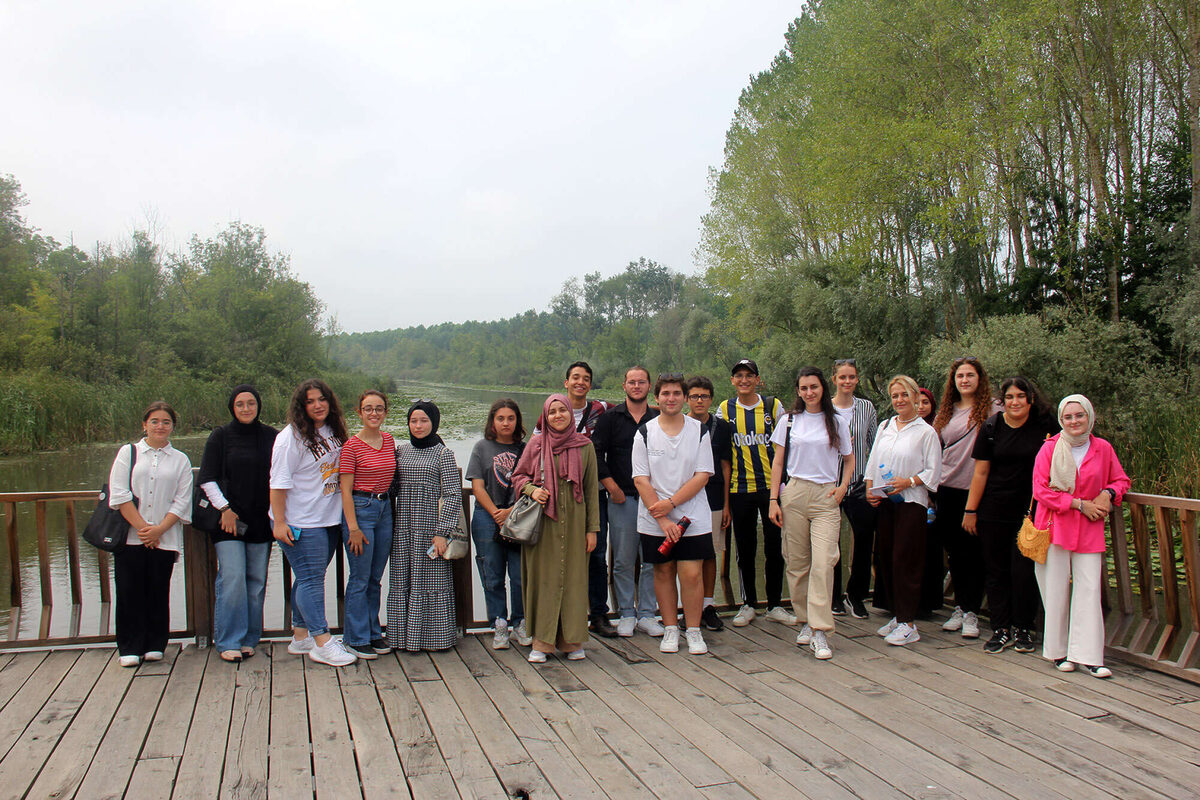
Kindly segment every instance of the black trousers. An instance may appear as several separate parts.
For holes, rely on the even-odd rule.
[[[853,496],[847,495],[841,506],[853,532],[853,549],[846,589],[846,593],[855,600],[863,601],[870,591],[872,564],[877,518],[877,510],[867,502],[865,496]],[[842,561],[839,548],[839,565],[834,569],[833,600],[838,599],[842,593]]]
[[[933,611],[942,609],[945,602],[946,555],[943,547],[941,530],[935,519],[935,524],[927,525],[926,556],[918,609],[918,617],[928,617]],[[934,504],[936,512],[940,516],[936,493],[930,493],[931,500]]]
[[[876,597],[879,598],[881,585],[888,596],[884,600],[899,622],[912,623],[916,617],[925,557],[926,523],[926,508],[921,504],[906,502],[896,503],[886,500],[879,507],[877,530],[877,568]]]
[[[1017,545],[1017,536],[1024,517],[1011,518],[1006,520],[980,517],[976,524],[986,559],[986,590],[992,629],[1009,628],[1032,629],[1040,601],[1040,596],[1034,570],[1034,562],[1021,554]]]
[[[751,493],[730,493],[730,504],[732,525],[737,551],[737,564],[744,603],[752,606],[757,603],[756,577],[756,564],[759,519],[762,524],[765,560],[765,585],[768,607],[781,606],[784,567],[781,530],[768,518],[770,497],[768,489]]]
[[[148,652],[163,651],[167,645],[169,630],[169,594],[172,572],[178,554],[174,551],[127,545],[114,554],[116,597],[116,639],[120,655],[143,655]]]
[[[609,609],[608,603],[609,593],[608,548],[607,524],[608,519],[608,493],[603,489],[599,489],[599,510],[600,526],[597,536],[597,545],[589,556],[588,577],[589,614],[607,616]]]
[[[967,490],[943,487],[938,490],[937,519],[935,523],[940,533],[947,555],[956,604],[965,612],[980,612],[985,582],[985,568],[983,550],[979,537],[966,532],[961,525],[968,494]]]

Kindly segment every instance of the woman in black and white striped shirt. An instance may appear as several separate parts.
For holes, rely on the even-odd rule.
[[[843,604],[842,591],[842,566],[840,562],[834,570],[832,608],[836,616],[848,612],[856,618],[865,619],[868,615],[864,601],[870,589],[872,563],[877,511],[866,501],[863,478],[868,455],[874,443],[878,422],[876,407],[867,399],[854,395],[860,379],[854,358],[835,360],[833,380],[836,389],[832,400],[835,411],[849,422],[855,463],[850,485],[841,506],[853,532],[853,555]]]

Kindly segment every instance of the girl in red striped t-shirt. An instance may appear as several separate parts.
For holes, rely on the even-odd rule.
[[[380,429],[388,410],[388,398],[380,391],[367,391],[359,398],[358,413],[364,426],[342,446],[339,466],[343,511],[343,535],[349,572],[346,590],[343,642],[347,650],[364,659],[372,659],[390,651],[383,637],[380,622],[381,579],[390,553],[393,523],[389,492],[396,468],[395,443],[391,434]]]

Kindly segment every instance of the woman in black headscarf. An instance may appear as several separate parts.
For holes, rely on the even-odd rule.
[[[199,475],[199,483],[210,503],[221,512],[219,528],[210,532],[217,553],[218,571],[215,583],[215,620],[214,643],[223,660],[237,662],[254,655],[262,630],[262,617],[267,571],[273,537],[268,514],[271,452],[278,431],[259,421],[261,398],[254,386],[243,384],[233,388],[228,404],[233,421],[212,431],[204,449]]]
[[[394,531],[390,561],[390,583],[387,604],[386,644],[394,649],[417,650],[443,650],[454,646],[458,639],[451,564],[443,558],[449,539],[458,527],[461,516],[461,480],[454,455],[437,434],[440,418],[440,410],[431,401],[417,400],[408,411],[409,442],[396,445],[397,473],[393,493],[395,500]]]

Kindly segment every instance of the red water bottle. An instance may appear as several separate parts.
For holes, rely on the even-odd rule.
[[[658,551],[661,555],[666,556],[668,555],[678,540],[672,541],[668,540],[659,546]],[[680,529],[681,538],[691,523],[690,517],[684,516],[677,523]]]

